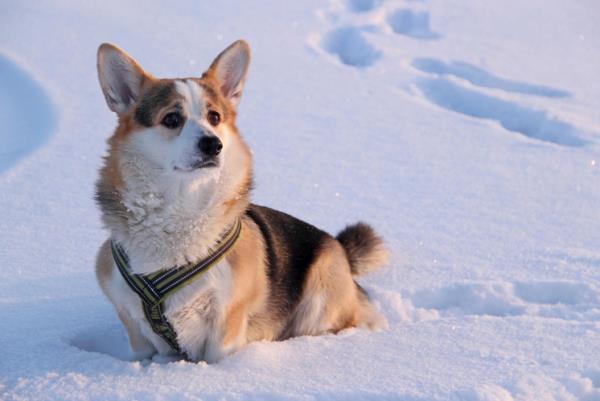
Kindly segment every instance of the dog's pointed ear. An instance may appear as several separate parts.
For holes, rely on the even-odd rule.
[[[238,40],[222,51],[212,63],[205,75],[214,77],[220,86],[222,94],[230,100],[234,106],[237,106],[241,97],[246,79],[251,57],[251,51],[249,45],[243,40]]]
[[[136,61],[124,51],[116,46],[108,43],[104,43],[98,48],[97,59],[97,67],[100,84],[108,106],[113,111],[120,115],[126,113],[135,102],[140,94],[141,88],[144,80],[150,77]]]

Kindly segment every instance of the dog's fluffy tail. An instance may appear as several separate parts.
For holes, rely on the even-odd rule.
[[[359,276],[372,272],[388,262],[389,258],[389,252],[383,241],[368,224],[360,222],[353,225],[348,226],[338,234],[336,238],[342,245],[346,253],[350,266],[352,275]]]

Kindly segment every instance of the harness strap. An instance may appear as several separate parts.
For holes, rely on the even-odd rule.
[[[177,341],[177,335],[173,328],[164,315],[163,310],[164,303],[167,298],[178,290],[190,284],[202,274],[218,263],[232,247],[239,237],[241,230],[241,219],[237,221],[217,244],[214,251],[198,263],[164,269],[154,273],[144,275],[133,273],[129,264],[129,259],[123,248],[116,241],[111,241],[111,249],[113,257],[120,272],[128,286],[140,297],[145,315],[153,331],[169,344],[176,352],[182,354],[181,350]]]

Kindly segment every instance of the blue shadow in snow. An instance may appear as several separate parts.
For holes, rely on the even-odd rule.
[[[417,84],[421,91],[428,100],[445,109],[473,117],[496,121],[505,129],[539,140],[570,147],[581,147],[587,145],[588,141],[580,137],[580,133],[577,128],[563,121],[558,120],[550,116],[544,111],[531,109],[517,104],[464,88],[445,79],[422,79]]]
[[[0,173],[15,165],[21,159],[43,144],[49,138],[55,127],[57,118],[52,104],[45,90],[25,71],[4,55],[0,54],[0,118],[2,122],[2,128],[0,132]]]
[[[558,98],[570,96],[570,92],[552,88],[547,86],[531,84],[523,82],[506,79],[496,76],[488,72],[483,69],[468,63],[456,61],[449,63],[431,58],[417,58],[412,62],[412,66],[423,72],[441,75],[452,75],[469,81],[471,84],[482,87],[500,89],[506,91],[530,95]]]

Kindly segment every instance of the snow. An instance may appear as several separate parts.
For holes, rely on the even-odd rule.
[[[0,138],[0,172],[6,169],[36,148],[42,145],[53,129],[55,114],[53,107],[44,90],[31,76],[8,58],[0,54],[0,89],[0,108],[3,118],[3,132]],[[36,118],[32,119],[29,113],[35,113]]]
[[[419,39],[436,39],[440,37],[440,35],[430,30],[429,21],[430,17],[428,12],[422,11],[413,11],[409,9],[399,9],[388,16],[388,23],[395,33],[410,36]]]
[[[369,399],[499,401],[600,400],[600,145],[600,25],[596,22],[600,6],[596,1],[537,0],[496,2],[445,0],[377,0],[277,2],[183,2],[176,4],[105,0],[98,3],[62,1],[0,4],[0,260],[4,274],[0,283],[0,399],[5,400]],[[218,52],[240,36],[251,42],[254,57],[239,114],[239,127],[254,151],[256,179],[254,201],[284,210],[335,233],[358,218],[372,223],[386,238],[394,255],[390,266],[361,280],[389,321],[389,329],[376,333],[350,329],[338,335],[299,338],[277,343],[257,342],[214,365],[165,360],[132,361],[126,336],[111,306],[98,289],[93,272],[95,252],[105,236],[92,198],[94,181],[115,119],[104,103],[95,72],[95,52],[101,41],[118,43],[157,76],[198,76]]]

